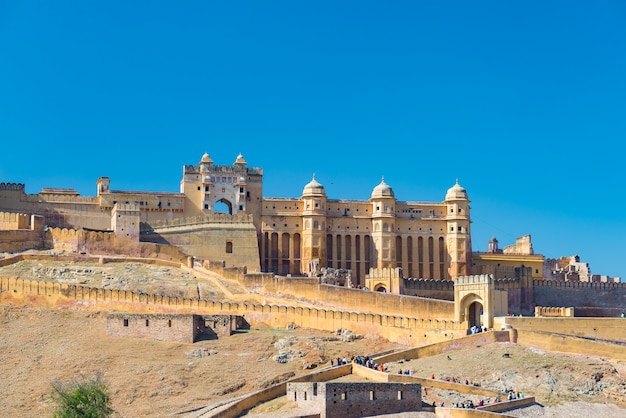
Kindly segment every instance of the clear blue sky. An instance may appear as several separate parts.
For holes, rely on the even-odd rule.
[[[551,258],[579,254],[595,273],[626,277],[624,262],[626,236],[623,143],[626,133],[626,4],[622,1],[505,2],[425,1],[372,2],[364,1],[108,2],[0,1],[0,181],[25,183],[27,193],[38,193],[42,187],[74,187],[83,195],[95,195],[98,176],[110,176],[113,189],[178,191],[183,164],[196,164],[205,151],[219,164],[232,164],[240,151],[251,166],[263,167],[265,197],[297,197],[314,172],[330,198],[367,199],[383,175],[401,201],[441,201],[457,178],[471,198],[473,250],[486,250],[489,238],[496,235],[502,247],[513,243],[517,237],[531,233],[535,251]]]

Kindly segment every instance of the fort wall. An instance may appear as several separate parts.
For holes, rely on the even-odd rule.
[[[93,254],[120,255],[140,257],[150,259],[155,258],[187,264],[189,256],[176,247],[172,246],[152,243],[137,242],[122,236],[117,236],[111,232],[100,232],[60,228],[51,228],[45,233],[45,248],[53,248],[57,251],[76,254],[85,253]]]
[[[510,325],[517,330],[523,330],[570,335],[593,340],[597,339],[602,340],[618,341],[626,343],[626,319],[622,318],[583,318],[561,317],[544,318],[522,317],[502,317],[497,320]]]
[[[0,303],[65,308],[93,309],[139,313],[190,313],[216,315],[240,315],[251,325],[263,323],[275,328],[285,328],[290,322],[302,327],[333,331],[340,329],[349,329],[356,333],[371,335],[379,335],[392,341],[408,344],[416,344],[426,339],[431,342],[445,339],[448,332],[464,332],[467,324],[451,321],[423,319],[412,317],[358,313],[346,311],[271,305],[224,302],[147,294],[140,294],[124,290],[93,288],[82,286],[20,279],[12,277],[1,277],[0,282]]]
[[[596,282],[573,282],[551,281],[534,281],[534,301],[536,305],[547,307],[552,306],[556,307],[563,306],[565,300],[568,306],[575,306],[575,317],[619,317],[626,308],[626,283]]]
[[[517,343],[525,346],[548,351],[566,352],[567,353],[593,355],[622,360],[626,360],[626,345],[614,344],[566,335],[560,335],[553,332],[532,331],[523,329],[517,329]]]
[[[40,249],[44,247],[43,237],[41,232],[27,229],[22,229],[18,230],[8,230],[0,231],[0,252],[12,252],[23,251],[29,249]]]
[[[463,350],[491,344],[497,342],[507,342],[511,341],[510,335],[509,331],[494,331],[490,332],[476,334],[462,338],[455,339],[454,336],[465,336],[465,331],[461,334],[450,332],[446,340],[423,346],[410,348],[406,350],[396,352],[376,358],[379,363],[394,362],[407,359],[416,359],[428,357],[451,351]]]
[[[453,301],[454,297],[454,280],[417,279],[413,278],[402,278],[403,286],[403,294],[436,299]]]
[[[415,317],[433,320],[454,320],[454,302],[401,295],[397,295],[324,284],[320,284],[318,278],[289,278],[274,276],[270,274],[244,274],[237,277],[241,284],[253,292],[277,295],[287,295],[307,299],[311,301],[321,300],[341,309],[354,310],[372,313]]]
[[[228,266],[244,266],[250,271],[259,271],[260,267],[258,241],[256,228],[253,223],[251,215],[241,214],[235,215],[215,214],[210,215],[159,221],[148,224],[142,224],[141,239],[143,241],[165,244],[176,246],[186,253],[198,258],[210,260],[223,260]]]
[[[30,216],[26,214],[22,213],[0,212],[0,230],[8,230],[29,229],[29,224]]]

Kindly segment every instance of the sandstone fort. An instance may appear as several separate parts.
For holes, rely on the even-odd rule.
[[[327,195],[324,186],[313,176],[297,197],[280,198],[263,196],[263,168],[251,167],[240,153],[231,165],[216,165],[208,153],[196,164],[183,166],[179,193],[116,190],[112,179],[103,176],[95,181],[95,196],[81,196],[72,188],[45,188],[36,194],[27,194],[25,184],[0,183],[0,252],[10,253],[0,260],[1,267],[24,260],[90,260],[104,265],[123,259],[180,268],[200,278],[210,274],[238,283],[249,292],[238,302],[189,298],[39,281],[15,277],[0,277],[0,303],[25,303],[47,307],[78,306],[109,311],[107,333],[112,336],[152,338],[192,343],[199,338],[228,338],[236,329],[261,322],[279,328],[291,324],[324,330],[349,329],[356,333],[381,336],[413,348],[401,354],[390,354],[380,362],[426,355],[425,347],[437,352],[505,341],[546,349],[594,354],[626,359],[624,317],[626,288],[619,278],[591,274],[589,267],[576,256],[555,261],[535,252],[529,234],[502,248],[495,237],[487,243],[472,243],[470,193],[456,181],[436,202],[410,201],[411,196],[397,196],[383,178],[363,200],[345,200]],[[362,365],[351,364],[321,372],[315,379],[297,381],[253,396],[247,402],[229,406],[221,416],[234,416],[254,404],[283,394],[299,404],[314,406],[320,416],[332,416],[349,405],[352,416],[422,409],[415,387],[434,383],[422,380],[378,375]],[[329,381],[353,372],[379,383],[342,384]],[[320,305],[317,308],[289,302],[301,299]],[[34,249],[37,254],[23,252]]]

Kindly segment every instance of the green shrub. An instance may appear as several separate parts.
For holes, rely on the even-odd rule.
[[[92,378],[80,381],[75,381],[69,384],[52,383],[52,397],[56,404],[56,408],[53,415],[54,418],[103,418],[110,417],[114,411],[110,407],[110,399],[107,386],[102,381],[98,375]]]

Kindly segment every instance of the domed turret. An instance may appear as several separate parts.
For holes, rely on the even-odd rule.
[[[323,185],[318,182],[315,178],[314,174],[313,177],[311,181],[304,187],[302,195],[305,196],[324,196],[326,195],[325,190]]]
[[[236,160],[234,164],[237,165],[246,165],[247,163],[242,154],[241,153],[237,156]]]
[[[458,180],[458,178],[454,186],[449,189],[448,190],[446,194],[445,201],[454,200],[468,200],[468,197],[466,189],[459,185]]]
[[[204,153],[200,162],[201,165],[206,164],[213,164],[213,160],[211,158],[208,153]]]
[[[395,198],[394,193],[391,187],[387,184],[385,182],[383,177],[380,184],[377,185],[373,190],[371,195],[371,199],[388,198]]]

